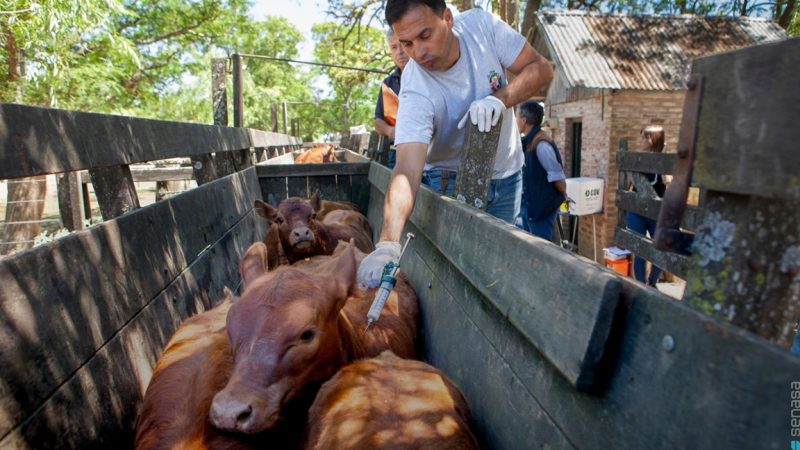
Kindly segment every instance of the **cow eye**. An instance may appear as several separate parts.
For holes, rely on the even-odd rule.
[[[308,342],[312,340],[315,334],[315,333],[314,329],[307,329],[301,334],[300,339],[304,342]]]
[[[313,213],[312,212],[311,217],[312,220],[317,218],[317,213]]]
[[[281,224],[285,221],[284,220],[282,216],[276,216],[274,220],[276,223]]]

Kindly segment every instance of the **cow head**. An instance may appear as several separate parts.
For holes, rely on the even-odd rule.
[[[356,255],[354,246],[351,242],[335,256],[327,257],[324,264],[313,272],[286,265],[268,273],[263,263],[262,244],[258,251],[247,253],[242,263],[245,291],[232,305],[227,318],[227,329],[234,357],[234,369],[227,385],[214,397],[210,412],[210,419],[213,425],[224,430],[246,433],[256,433],[273,428],[290,401],[306,393],[307,389],[330,378],[344,363],[342,336],[339,314],[349,295],[355,289]]]
[[[294,260],[318,254],[319,238],[317,215],[321,208],[321,201],[317,193],[310,200],[294,197],[283,200],[276,208],[260,200],[255,200],[255,210],[269,222],[277,225],[280,240],[287,254],[292,256]]]
[[[326,144],[327,148],[326,152],[323,155],[323,162],[336,162],[335,149],[334,145]]]

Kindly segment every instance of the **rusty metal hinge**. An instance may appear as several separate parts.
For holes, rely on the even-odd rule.
[[[690,254],[690,249],[694,236],[680,230],[680,225],[686,206],[692,175],[697,135],[697,130],[703,86],[703,74],[695,73],[690,76],[687,86],[688,88],[683,110],[677,153],[677,159],[672,181],[665,192],[657,224],[654,242],[657,249],[686,255]]]

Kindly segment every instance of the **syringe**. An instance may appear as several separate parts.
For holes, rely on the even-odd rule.
[[[364,332],[366,332],[373,323],[377,321],[384,306],[396,282],[396,278],[400,265],[399,258],[397,263],[391,261],[385,265],[382,274],[380,286],[372,303],[367,315],[368,322]],[[407,238],[400,252],[400,260],[409,243],[415,236],[411,233],[407,233]]]

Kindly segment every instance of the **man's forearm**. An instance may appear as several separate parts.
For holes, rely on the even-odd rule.
[[[515,75],[514,79],[505,86],[492,94],[503,102],[508,107],[512,107],[530,98],[538,93],[541,89],[549,84],[553,77],[553,70],[550,62],[540,55],[527,43],[517,60],[508,70]]]
[[[427,146],[423,144],[401,144],[397,150],[397,162],[390,181],[387,194],[384,202],[383,219],[383,225],[379,237],[379,241],[392,241],[399,242],[405,225],[413,210],[416,194],[419,188],[427,150]]]
[[[380,134],[387,137],[394,138],[394,127],[390,125],[382,119],[376,118],[375,121],[375,130]]]
[[[565,180],[558,180],[554,182],[553,183],[553,184],[557,192],[566,197],[567,197],[566,187],[566,183]]]

